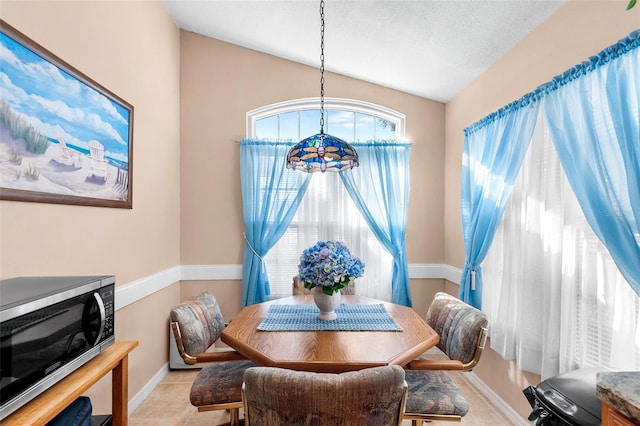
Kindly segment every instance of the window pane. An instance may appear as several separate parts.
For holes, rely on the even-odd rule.
[[[319,108],[315,110],[306,110],[300,111],[300,131],[299,140],[313,135],[319,133],[320,129],[320,115]]]
[[[265,257],[268,273],[272,298],[287,296],[291,294],[293,277],[299,273],[297,268],[301,252],[321,240],[338,240],[345,243],[353,255],[359,257],[365,264],[365,275],[355,282],[356,293],[387,301],[391,300],[391,286],[393,257],[382,247],[351,199],[342,183],[338,173],[314,174],[295,218],[284,235],[269,252]]]
[[[256,121],[256,129],[255,134],[256,138],[269,139],[278,139],[278,116],[271,116]]]
[[[356,128],[355,137],[357,140],[364,141],[374,139],[374,132],[375,122],[374,117],[368,114],[356,113]]]
[[[298,113],[295,111],[279,115],[280,121],[280,132],[279,139],[285,139],[298,140]]]
[[[346,141],[353,141],[354,137],[354,112],[331,110],[328,113],[328,125],[325,129],[325,133],[329,133],[333,136],[340,138]]]
[[[380,118],[376,118],[375,121],[376,136],[374,137],[377,139],[396,139],[396,133],[395,124],[387,120]]]

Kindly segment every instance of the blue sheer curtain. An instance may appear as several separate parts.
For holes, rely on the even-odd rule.
[[[602,52],[568,71],[515,102],[490,115],[466,129],[462,169],[461,209],[463,236],[466,252],[459,297],[477,307],[481,306],[482,273],[479,267],[491,243],[530,139],[540,103],[557,152],[572,188],[591,227],[609,251],[624,276],[636,293],[640,294],[640,101],[640,29]]]
[[[410,144],[405,142],[389,141],[374,141],[369,143],[352,143],[359,156],[359,167],[340,173],[340,177],[352,199],[379,241],[393,257],[392,296],[393,303],[411,306],[406,248],[406,221],[410,189],[409,176]]]
[[[243,205],[244,236],[245,240],[243,258],[242,295],[242,306],[263,302],[267,300],[270,293],[268,277],[263,258],[286,231],[307,189],[311,175],[286,168],[286,157],[289,150],[294,143],[282,141],[268,141],[253,139],[243,139],[241,143],[240,156],[240,168]]]
[[[594,232],[607,248],[621,272],[636,293],[640,295],[640,50],[640,31],[635,31],[621,41],[556,78],[540,89],[546,93],[543,102],[543,111],[557,152],[570,184],[588,221]]]
[[[463,236],[466,254],[460,285],[459,298],[480,309],[482,300],[482,275],[480,265],[486,256],[505,208],[506,203],[525,155],[530,144],[539,108],[539,102],[534,94],[530,94],[492,114],[465,129],[465,136],[461,180],[461,212]]]

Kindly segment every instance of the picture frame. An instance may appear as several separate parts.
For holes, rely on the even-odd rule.
[[[121,208],[132,209],[133,145],[133,117],[134,109],[132,105],[0,19],[0,84],[0,200]]]

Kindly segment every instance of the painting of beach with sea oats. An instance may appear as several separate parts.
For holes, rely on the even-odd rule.
[[[133,106],[98,84],[4,22],[0,19],[0,199],[10,200],[126,208],[132,208],[132,138]]]

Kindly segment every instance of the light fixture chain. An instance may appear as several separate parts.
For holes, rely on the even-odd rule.
[[[321,41],[320,45],[321,49],[320,58],[320,72],[321,76],[320,81],[320,118],[321,134],[323,134],[324,124],[324,32],[325,28],[324,13],[324,0],[321,0],[320,5],[321,31]]]
[[[309,173],[330,171],[339,172],[359,166],[358,157],[355,149],[346,142],[337,137],[324,134],[325,111],[324,106],[324,43],[325,21],[324,8],[325,0],[320,0],[321,35],[320,68],[320,133],[306,138],[295,144],[289,151],[287,155],[287,167]]]

